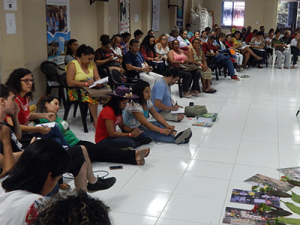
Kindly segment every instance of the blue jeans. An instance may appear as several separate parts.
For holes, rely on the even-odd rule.
[[[143,133],[138,136],[139,137],[134,138],[128,137],[119,137],[115,138],[111,137],[108,137],[104,139],[98,143],[96,144],[99,145],[104,144],[108,144],[115,148],[125,148],[129,147],[136,148],[142,145],[141,140],[142,139],[143,139],[147,136]]]
[[[143,126],[140,126],[139,129],[144,131],[143,134],[147,136],[152,138],[155,141],[166,143],[175,143],[175,138],[172,134],[168,135],[166,135],[150,130],[147,128]],[[153,121],[149,123],[153,123],[152,124],[163,129],[165,129],[165,126],[164,126],[157,121]],[[182,144],[184,142],[183,140]]]
[[[31,134],[36,137],[40,137],[44,139],[49,139],[53,140],[57,142],[61,145],[69,146],[69,145],[65,139],[64,138],[64,137],[57,124],[52,128],[51,127],[51,131],[48,134],[44,135],[38,132]]]
[[[231,77],[233,77],[235,75],[234,68],[232,61],[231,62],[229,54],[228,56],[226,56],[224,55],[220,53],[221,54],[219,54],[216,56],[215,56],[217,64],[219,62],[223,63],[227,68],[230,76]]]

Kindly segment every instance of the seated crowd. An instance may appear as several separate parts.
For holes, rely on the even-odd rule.
[[[79,139],[71,130],[67,122],[57,115],[60,107],[58,97],[44,96],[38,101],[36,113],[30,111],[29,103],[32,99],[35,88],[34,77],[30,70],[22,68],[17,69],[12,72],[5,84],[0,84],[0,172],[1,176],[0,199],[0,224],[21,224],[48,224],[44,221],[57,223],[67,219],[62,216],[48,218],[49,214],[65,210],[60,204],[77,204],[78,199],[94,209],[96,213],[88,215],[88,210],[78,212],[79,217],[68,217],[77,224],[81,218],[89,219],[91,223],[103,220],[101,224],[110,224],[106,206],[101,202],[89,198],[85,193],[111,188],[116,181],[116,177],[104,178],[96,177],[93,173],[92,162],[106,162],[143,165],[150,152],[150,148],[135,149],[153,141],[168,143],[188,144],[193,133],[189,127],[179,132],[166,121],[180,121],[184,119],[184,113],[174,114],[170,113],[183,107],[172,99],[171,86],[181,81],[183,97],[201,96],[201,92],[211,94],[217,91],[211,87],[212,73],[216,65],[226,68],[232,80],[239,80],[237,72],[255,65],[261,69],[271,56],[276,57],[277,68],[282,69],[282,54],[285,58],[284,69],[290,68],[291,53],[293,57],[292,68],[296,66],[300,50],[300,29],[293,36],[289,30],[283,34],[271,28],[267,35],[263,26],[252,32],[251,25],[239,31],[234,27],[225,35],[216,24],[212,30],[208,27],[203,31],[191,31],[191,26],[187,23],[186,30],[172,29],[171,34],[161,34],[156,40],[153,29],[142,39],[143,34],[142,30],[135,30],[133,40],[128,32],[111,36],[105,34],[100,37],[101,47],[95,51],[92,47],[78,44],[76,39],[69,40],[65,57],[66,83],[71,87],[79,88],[82,102],[86,103],[90,112],[95,130],[95,143]],[[109,76],[112,70],[117,71],[124,83],[133,78],[139,78],[132,89],[119,85],[113,92],[108,94],[109,98],[92,97],[84,88],[105,77]],[[67,188],[61,176],[66,172],[73,174],[75,186],[79,191],[72,195],[46,203],[43,196],[53,196],[59,188]],[[79,97],[76,90],[68,89],[69,101],[77,101]],[[54,127],[47,127],[43,123],[55,122]],[[98,104],[103,103],[103,108],[98,115]],[[42,126],[30,126],[31,121]],[[96,88],[103,88],[103,84],[97,84]],[[95,215],[100,212],[102,216]],[[18,213],[18,217],[12,216]]]

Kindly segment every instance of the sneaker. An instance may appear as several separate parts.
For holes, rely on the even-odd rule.
[[[104,190],[108,189],[114,185],[116,181],[116,179],[115,177],[105,178],[107,179],[97,177],[97,179],[96,183],[92,184],[88,182],[87,189],[90,192],[98,191],[100,190]]]
[[[232,78],[231,76],[231,79],[239,81],[240,80],[235,74]]]
[[[180,143],[190,136],[192,132],[190,128],[187,129],[183,131],[178,133],[175,138],[175,143],[178,144]]]
[[[151,137],[146,137],[142,139],[141,139],[140,143],[142,144],[140,145],[143,145],[151,143],[153,140]]]
[[[189,143],[189,141],[192,136],[192,131],[191,134],[185,139],[184,143]]]

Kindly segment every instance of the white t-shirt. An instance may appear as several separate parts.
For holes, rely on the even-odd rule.
[[[292,46],[298,47],[297,46],[297,42],[295,38],[293,39],[292,40],[290,44]]]
[[[0,224],[3,225],[16,225],[27,224],[25,221],[27,213],[30,208],[34,203],[34,202],[39,199],[44,197],[43,196],[36,194],[31,193],[23,190],[18,190],[9,192],[5,192],[5,191],[2,187],[2,180],[0,183]]]
[[[114,53],[115,54],[121,56],[122,56],[122,51],[118,46],[114,49],[115,48],[111,47],[110,48]]]
[[[264,44],[266,44],[266,48],[272,48],[271,43],[270,45],[266,43]],[[272,44],[272,38],[271,40],[268,36],[265,40],[266,41],[270,41]]]
[[[133,103],[128,104],[123,112],[123,118],[124,124],[130,127],[130,128],[134,128],[138,127],[142,125],[135,117],[132,113],[135,112],[140,112],[144,114],[145,118],[149,119],[149,109],[153,107],[153,105],[151,101],[149,100],[147,100],[147,111],[144,111],[142,106],[138,103],[133,102]]]
[[[154,48],[156,53],[157,53],[163,56],[167,56],[167,55],[170,50],[168,46],[166,46],[166,52],[163,47],[161,45],[161,49],[160,50],[157,46],[157,43]]]

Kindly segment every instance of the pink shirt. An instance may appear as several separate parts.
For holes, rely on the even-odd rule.
[[[173,57],[175,61],[183,61],[187,59],[187,56],[183,53],[184,52],[180,50],[181,54],[176,53],[173,49],[172,52],[173,50]]]

